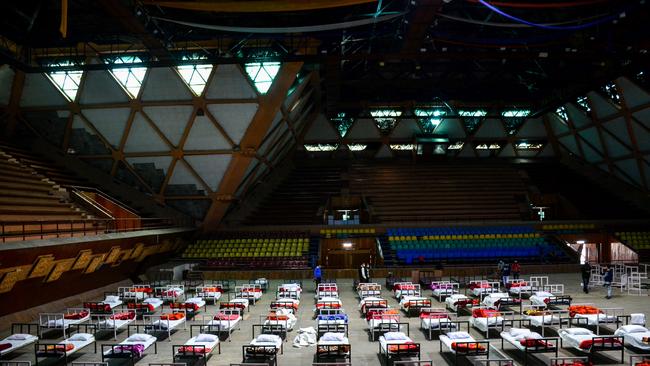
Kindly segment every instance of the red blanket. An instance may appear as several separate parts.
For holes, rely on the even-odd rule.
[[[622,345],[620,344],[622,343],[618,340],[611,341],[610,339],[603,338],[599,338],[595,339],[591,339],[583,340],[578,347],[584,350],[588,350],[593,346],[594,342],[594,340],[597,345],[603,345],[613,347]]]
[[[233,321],[239,318],[239,315],[235,314],[218,314],[212,319],[216,320],[225,321]]]
[[[134,319],[136,314],[133,312],[121,312],[123,313],[119,313],[113,314],[110,318],[110,319],[117,320],[129,320]]]
[[[183,346],[179,348],[179,352],[192,353],[211,353],[212,349],[208,347],[200,346]]]
[[[388,352],[395,352],[399,351],[408,352],[415,352],[419,351],[419,345],[411,342],[410,343],[406,343],[397,345],[397,344],[393,345],[389,345],[387,346]]]
[[[485,350],[485,348],[482,344],[472,343],[463,343],[461,342],[457,344],[456,342],[452,342],[451,347],[454,350],[461,352],[466,352],[470,350],[474,350],[483,351]]]
[[[77,320],[82,319],[88,316],[90,312],[86,311],[82,311],[80,312],[72,313],[68,314],[64,314],[64,319],[73,320]]]
[[[501,315],[498,311],[490,309],[474,309],[471,315],[475,318],[484,318],[497,317]]]

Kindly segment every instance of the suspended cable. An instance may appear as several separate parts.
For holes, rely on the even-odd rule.
[[[484,0],[478,0],[480,3],[489,9],[505,17],[514,21],[529,25],[534,27],[551,30],[577,30],[584,29],[588,28],[611,21],[618,18],[619,14],[612,15],[596,20],[588,22],[583,24],[570,26],[561,26],[547,25],[531,22],[517,17],[512,15],[505,12],[493,5]]]
[[[564,8],[586,6],[596,5],[601,3],[614,2],[616,1],[608,0],[584,0],[582,1],[565,2],[547,3],[522,3],[500,2],[491,2],[492,5],[503,7],[512,8],[537,8],[539,9]],[[468,2],[475,3],[479,3],[479,0],[467,0]]]
[[[441,13],[436,14],[443,18],[451,20],[463,22],[471,24],[487,26],[507,28],[532,28],[533,26],[527,24],[517,23],[507,23],[489,22],[457,17]],[[541,24],[547,26],[558,26],[562,25],[573,24],[579,22],[587,21],[600,18],[607,14],[601,14],[591,17],[577,20],[573,20],[564,22],[552,23],[547,23]]]

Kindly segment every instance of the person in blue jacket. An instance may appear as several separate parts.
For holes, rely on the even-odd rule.
[[[604,286],[605,286],[607,290],[607,294],[606,299],[611,299],[612,295],[613,270],[611,266],[607,265],[603,274],[603,278]]]
[[[322,277],[322,273],[320,265],[317,265],[314,269],[314,281],[316,282],[316,286],[317,286],[321,283]]]

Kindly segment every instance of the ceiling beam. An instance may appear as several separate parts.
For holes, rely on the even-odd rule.
[[[402,52],[407,53],[413,53],[419,51],[424,44],[429,28],[433,21],[437,12],[443,5],[443,0],[421,0],[417,2],[417,7],[413,13],[413,17],[409,20],[409,27],[405,37],[404,43],[402,48]]]
[[[282,106],[288,92],[303,64],[302,62],[292,62],[283,64],[267,94],[260,96],[259,108],[252,120],[240,142],[240,151],[234,155],[225,172],[217,190],[212,196],[212,203],[204,220],[203,225],[205,231],[215,230],[229,207],[236,191],[245,175],[246,171],[253,160],[276,115]]]
[[[133,9],[128,8],[121,0],[99,0],[99,3],[108,15],[118,20],[127,32],[140,39],[151,55],[162,61],[172,60],[174,59],[161,40],[153,36],[145,27],[135,15]]]

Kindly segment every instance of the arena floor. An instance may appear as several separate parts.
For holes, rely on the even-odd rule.
[[[337,281],[343,306],[350,316],[349,337],[352,347],[352,365],[379,365],[378,342],[370,342],[366,323],[358,311],[358,299],[352,287],[352,279]],[[582,292],[580,286],[580,275],[576,274],[550,274],[550,283],[565,283],[565,292],[573,297],[573,303],[592,303],[601,308],[624,308],[625,314],[640,313],[650,314],[649,296],[636,296],[623,294],[617,289],[613,299],[606,301],[604,288],[595,288],[587,295]],[[264,295],[261,300],[246,313],[240,329],[234,332],[230,341],[221,342],[221,354],[214,354],[207,365],[225,365],[242,362],[242,345],[251,341],[251,325],[259,323],[260,315],[266,314],[270,303],[274,298],[275,292],[271,290]],[[290,332],[285,343],[284,354],[279,355],[278,365],[309,365],[314,361],[315,347],[293,348],[292,343],[298,328],[316,326],[313,317],[314,299],[314,284],[310,281],[304,281],[304,290],[298,315],[298,322],[294,331]],[[403,321],[408,321],[410,325],[410,336],[416,342],[421,343],[422,349],[421,360],[433,360],[435,365],[454,364],[454,359],[447,353],[444,357],[439,351],[439,342],[426,340],[424,333],[419,329],[419,318],[402,316]],[[165,363],[172,362],[172,345],[183,344],[189,337],[189,323],[186,331],[182,329],[173,334],[171,341],[158,341],[158,354],[153,354],[153,348],[147,350],[147,355],[136,364]],[[595,364],[619,364],[620,352],[610,352],[597,356],[593,359]],[[33,347],[27,347],[10,355],[11,361],[28,360],[34,362]],[[73,360],[79,362],[100,362],[101,355],[92,353],[92,346],[84,350],[91,353],[78,354]],[[537,354],[529,357],[529,365],[548,365],[552,354]],[[524,355],[506,344],[506,350],[501,352],[507,357],[513,358],[517,364],[524,364]],[[399,307],[398,302],[389,291],[383,289],[383,297],[388,299],[392,307]],[[117,342],[110,339],[99,341],[98,344],[114,344],[126,338],[126,330],[118,335]],[[562,347],[560,356],[580,356],[581,354]],[[491,344],[500,350],[501,342],[497,335],[492,335]],[[629,365],[629,357],[636,352],[626,348],[625,355],[625,363]],[[485,337],[473,328],[470,333],[478,340]],[[217,308],[213,305],[208,305],[207,314],[216,314]],[[444,307],[444,303],[439,303],[434,298],[432,307]],[[272,280],[270,288],[275,289],[280,282]],[[40,361],[40,365],[46,364],[50,360]],[[57,341],[61,339],[52,338],[46,341]],[[378,283],[384,284],[384,280],[379,278]],[[469,316],[463,316],[461,320],[467,320]],[[118,361],[112,361],[110,365],[116,365]],[[430,295],[431,291],[426,291],[425,295]]]

